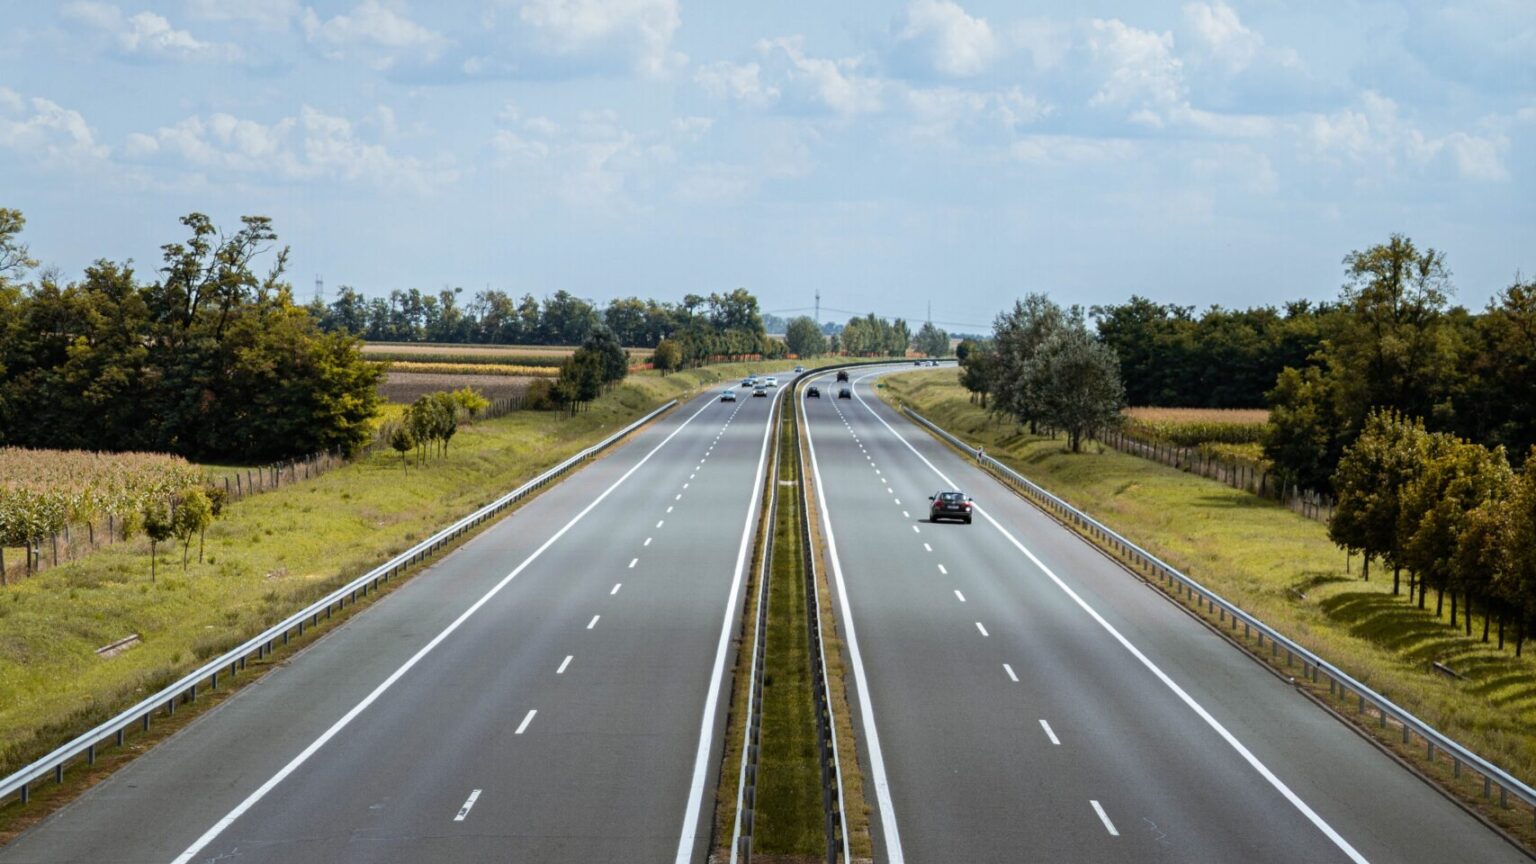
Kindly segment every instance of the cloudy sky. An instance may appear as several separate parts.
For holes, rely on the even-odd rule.
[[[407,287],[549,293],[562,288],[600,302],[629,293],[668,299],[745,285],[773,312],[809,307],[819,287],[823,308],[933,318],[955,329],[979,329],[1018,294],[1043,289],[1062,302],[1113,303],[1135,293],[1182,304],[1239,306],[1336,295],[1343,255],[1401,232],[1447,252],[1462,303],[1476,307],[1517,275],[1536,273],[1536,4],[1526,0],[1435,2],[1000,2],[697,2],[693,0],[343,0],[127,0],[56,3],[0,0],[0,205],[23,209],[34,254],[71,276],[100,256],[156,267],[161,244],[182,238],[176,217],[196,209],[231,227],[242,213],[269,214],[292,251],[292,281],[307,300],[316,276],[374,294]]]

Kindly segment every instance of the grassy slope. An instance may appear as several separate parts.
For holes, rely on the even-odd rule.
[[[1430,612],[1420,612],[1403,597],[1391,596],[1391,573],[1373,572],[1370,582],[1361,582],[1358,558],[1347,575],[1343,553],[1328,541],[1325,526],[1222,484],[1110,450],[1074,456],[1063,451],[1062,442],[1020,435],[1012,424],[999,424],[970,402],[951,369],[885,378],[888,398],[904,402],[964,439],[982,443],[987,451],[1088,512],[1431,723],[1530,783],[1536,776],[1536,679],[1531,658],[1520,659],[1462,635]],[[1444,661],[1468,677],[1457,682],[1429,669],[1432,661]]]
[[[460,429],[447,457],[402,474],[399,456],[387,450],[313,480],[235,503],[207,534],[207,564],[197,565],[195,543],[189,572],[180,571],[180,548],[161,547],[158,584],[150,584],[147,542],[122,543],[0,591],[0,776],[8,772],[288,614],[338,584],[365,571],[441,526],[627,423],[659,403],[763,364],[738,364],[661,376],[635,375],[574,419],[541,412],[522,412]],[[95,648],[131,633],[140,633],[144,643],[111,660],[97,658]]]

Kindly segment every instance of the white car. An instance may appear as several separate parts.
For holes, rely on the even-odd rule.
[[[737,397],[735,391],[730,389],[722,391],[720,401],[725,402],[733,402],[737,401]]]
[[[777,387],[777,377],[770,376],[765,379],[765,385],[768,387]]]

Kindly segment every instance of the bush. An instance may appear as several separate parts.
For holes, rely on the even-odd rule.
[[[523,407],[528,410],[546,411],[556,409],[559,405],[555,395],[555,381],[548,379],[539,379],[531,383],[524,396]]]

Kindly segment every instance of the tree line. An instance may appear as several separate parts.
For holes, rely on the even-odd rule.
[[[129,262],[96,261],[79,280],[65,284],[55,271],[44,270],[32,281],[22,282],[37,266],[19,237],[26,222],[18,211],[0,209],[0,445],[89,450],[169,452],[200,459],[270,460],[335,449],[354,452],[371,440],[382,370],[362,358],[355,336],[322,332],[284,280],[288,250],[273,250],[277,237],[267,217],[246,216],[233,234],[223,234],[206,215],[193,213],[180,220],[190,236],[163,246],[161,266],[152,281],[142,281]]]
[[[956,351],[961,363],[961,382],[979,402],[995,415],[1008,418],[1038,435],[1042,428],[1065,431],[1071,451],[1080,452],[1083,441],[1120,422],[1120,411],[1125,405],[1125,389],[1120,380],[1120,363],[1113,349],[1090,332],[1081,306],[1064,309],[1042,294],[1031,293],[996,318],[992,339],[981,342],[966,339]]]
[[[1366,580],[1373,560],[1379,560],[1393,570],[1393,594],[1400,593],[1402,572],[1409,572],[1409,594],[1423,610],[1429,589],[1436,590],[1436,617],[1443,615],[1446,596],[1450,598],[1450,623],[1457,627],[1459,612],[1466,635],[1472,635],[1474,608],[1483,614],[1482,641],[1489,642],[1491,623],[1497,622],[1499,648],[1505,647],[1505,621],[1514,621],[1516,653],[1520,654],[1530,621],[1536,618],[1536,458],[1526,458],[1519,473],[1511,468],[1503,446],[1487,447],[1449,433],[1428,431],[1422,420],[1391,409],[1370,412],[1359,435],[1345,448],[1333,480],[1339,499],[1329,530],[1330,538],[1345,549],[1364,554]]]

